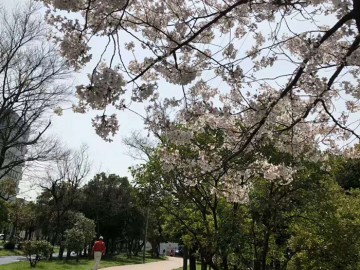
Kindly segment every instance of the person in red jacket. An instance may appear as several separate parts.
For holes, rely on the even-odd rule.
[[[104,256],[106,251],[106,247],[102,236],[100,236],[98,241],[95,242],[93,246],[92,251],[94,255],[94,259],[95,263],[94,270],[98,270],[102,255]]]

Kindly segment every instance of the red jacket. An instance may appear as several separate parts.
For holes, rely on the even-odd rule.
[[[106,251],[106,248],[105,243],[101,240],[98,241],[97,240],[93,246],[92,251],[94,252],[99,251],[103,253],[104,255]]]

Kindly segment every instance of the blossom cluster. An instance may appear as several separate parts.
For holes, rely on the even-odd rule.
[[[111,114],[113,115],[107,116],[108,115],[97,116],[92,120],[92,124],[95,129],[96,133],[105,140],[111,142],[113,137],[116,133],[118,129],[118,122],[117,118],[115,114]]]
[[[105,66],[101,66],[98,70],[95,70],[93,74],[89,75],[91,78],[91,84],[86,86],[82,85],[77,86],[77,94],[80,100],[84,101],[86,105],[90,106],[92,109],[101,110],[106,108],[106,106],[110,104],[114,106],[118,106],[121,110],[121,103],[119,106],[118,102],[121,96],[125,91],[123,88],[125,84],[125,82],[122,75],[115,70],[112,69]]]

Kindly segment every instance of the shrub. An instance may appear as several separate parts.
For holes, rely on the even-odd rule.
[[[3,249],[10,250],[14,250],[15,248],[15,243],[11,241],[7,242],[6,242],[3,247],[5,248]]]
[[[53,251],[53,247],[52,246],[49,242],[42,240],[40,241],[25,241],[23,244],[23,249],[24,253],[29,261],[31,267],[36,267],[37,262],[41,259],[43,258],[47,258],[51,255]]]

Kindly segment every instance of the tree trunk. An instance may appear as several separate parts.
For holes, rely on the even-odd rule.
[[[88,248],[88,259],[91,259],[92,253],[92,245],[89,245]]]
[[[202,257],[201,262],[201,270],[207,270],[207,265],[204,259]]]
[[[268,252],[269,244],[270,233],[267,229],[264,234],[264,238],[262,254],[261,259],[261,270],[266,270],[266,261]]]
[[[219,270],[219,267],[218,266],[214,264],[212,260],[208,260],[210,261],[207,261],[207,263],[209,267],[210,270]]]
[[[60,242],[59,251],[58,258],[61,259],[63,259],[63,254],[65,250],[65,246],[61,243]]]
[[[226,255],[225,255],[223,256],[222,257],[222,269],[224,270],[228,270],[229,268],[228,263],[228,259]]]
[[[256,259],[254,259],[253,264],[253,266],[254,270],[261,270],[261,265],[260,260]]]
[[[183,270],[187,270],[188,266],[188,248],[185,246],[184,245],[183,252]]]
[[[152,249],[151,256],[154,257],[159,258],[160,252],[160,247],[158,242],[154,241],[152,241],[151,243],[150,241]]]
[[[127,248],[127,256],[130,257],[131,257],[132,253],[132,241],[128,241]]]
[[[34,230],[35,229],[29,229],[29,238],[26,240],[31,240],[33,238]]]
[[[141,250],[140,246],[141,248],[141,246],[139,242],[140,241],[134,240],[133,251],[134,256],[138,256],[138,255]]]
[[[71,250],[67,249],[67,251],[66,260],[70,259],[71,255]]]
[[[116,243],[115,238],[113,239],[111,239],[111,254],[114,254],[116,251]]]
[[[47,242],[48,240],[53,247],[54,245],[54,241],[55,243],[54,238],[55,237],[50,238],[50,235],[47,240]],[[49,258],[50,262],[53,258],[53,252],[51,252]]]
[[[189,259],[190,257],[190,261],[189,265],[190,263],[189,267],[190,265],[190,270],[196,270],[196,263],[195,250],[193,249],[191,249]]]
[[[10,234],[9,241],[14,242],[15,242],[14,240],[17,227],[17,224],[15,223],[13,224],[12,225],[12,226]]]

